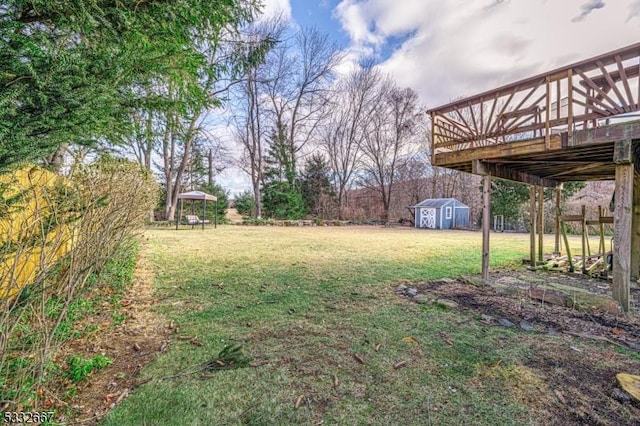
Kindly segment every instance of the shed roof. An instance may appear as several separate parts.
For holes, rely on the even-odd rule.
[[[192,191],[186,192],[178,195],[178,199],[201,200],[209,200],[216,201],[217,197],[206,193],[201,191],[197,191]]]
[[[432,199],[426,199],[410,208],[420,208],[424,207],[429,208],[440,208],[448,204],[453,203],[458,203],[456,207],[461,208],[468,208],[468,206],[458,200],[454,198],[436,198]]]

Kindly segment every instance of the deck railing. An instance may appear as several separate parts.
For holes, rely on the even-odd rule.
[[[459,100],[429,111],[432,119],[432,153],[456,151],[511,142],[517,140],[544,137],[548,149],[551,134],[567,132],[570,145],[574,130],[594,128],[608,122],[613,117],[623,117],[640,109],[640,42],[624,48],[467,98]]]

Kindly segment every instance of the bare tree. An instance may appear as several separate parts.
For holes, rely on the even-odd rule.
[[[290,156],[293,160],[293,169],[297,171],[297,160],[300,152],[316,134],[327,111],[326,105],[335,68],[343,58],[336,45],[330,42],[327,35],[314,28],[307,28],[297,32],[293,43],[284,42],[280,44],[268,55],[265,66],[265,78],[264,82],[270,102],[270,108],[273,115],[273,128],[287,129],[287,139],[289,143]]]
[[[269,135],[270,124],[268,114],[269,98],[267,90],[268,85],[272,84],[267,60],[254,63],[245,69],[242,81],[235,92],[236,98],[233,120],[236,139],[242,147],[243,151],[238,166],[250,176],[255,203],[255,215],[259,218],[262,214],[262,193],[261,188],[264,178],[264,159],[266,148],[266,141]],[[269,40],[280,40],[286,28],[286,22],[281,16],[273,19],[261,22],[250,28],[244,36],[248,44],[261,44]]]
[[[388,221],[391,202],[399,167],[409,159],[411,153],[410,149],[418,147],[416,139],[420,125],[420,121],[424,115],[420,108],[417,93],[410,89],[399,89],[390,79],[386,79],[379,85],[376,105],[372,105],[373,109],[362,147],[364,156],[363,169],[363,175],[360,181],[362,185],[371,189],[378,193],[383,207],[382,220]]]
[[[344,80],[338,83],[335,92],[335,98],[330,106],[329,117],[322,130],[320,140],[320,145],[327,155],[332,171],[333,180],[338,193],[337,197],[339,213],[339,218],[343,219],[346,192],[353,179],[355,169],[360,163],[362,156],[361,146],[364,140],[370,116],[377,94],[376,89],[381,79],[379,72],[369,67],[352,71]]]

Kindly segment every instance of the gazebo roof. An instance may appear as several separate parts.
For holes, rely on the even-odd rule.
[[[178,195],[178,199],[199,200],[207,200],[216,201],[217,197],[206,193],[201,191],[197,191],[192,191],[187,192],[179,194]]]

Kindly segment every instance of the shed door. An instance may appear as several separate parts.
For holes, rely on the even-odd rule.
[[[436,227],[436,208],[421,208],[421,214],[420,227],[425,228],[432,228],[432,229]]]

